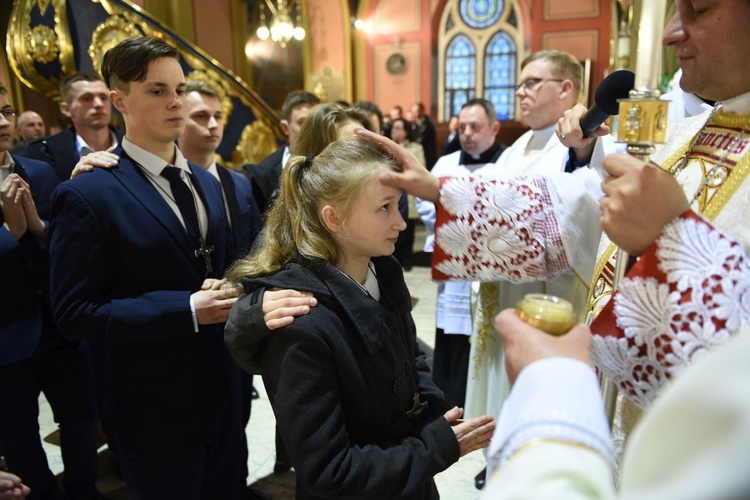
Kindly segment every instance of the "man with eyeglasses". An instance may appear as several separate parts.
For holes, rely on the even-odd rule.
[[[16,112],[10,105],[6,87],[0,83],[0,273],[6,286],[0,288],[0,302],[4,305],[0,320],[0,388],[4,401],[4,410],[0,412],[0,444],[10,470],[19,475],[31,489],[35,498],[71,498],[82,499],[103,498],[96,488],[97,466],[96,417],[91,396],[87,357],[78,344],[65,339],[54,324],[50,307],[49,270],[50,264],[47,237],[51,193],[59,181],[49,164],[12,155],[8,151],[12,144],[16,121]],[[65,494],[59,489],[56,477],[49,469],[40,438],[38,422],[40,391],[44,393],[51,406],[61,431],[61,448],[65,471],[63,483]]]
[[[531,128],[502,153],[492,171],[493,176],[511,179],[515,177],[573,170],[573,164],[566,166],[569,150],[556,138],[555,129],[559,118],[577,103],[581,94],[583,69],[577,59],[568,53],[552,50],[545,50],[534,53],[523,61],[516,93],[521,117]],[[503,342],[494,334],[493,319],[500,310],[511,307],[528,293],[550,293],[569,300],[581,311],[585,305],[588,283],[578,277],[575,270],[569,270],[553,280],[518,284],[508,281],[480,283],[479,298],[474,311],[466,393],[465,417],[489,414],[497,415],[510,388],[504,366]],[[504,239],[523,239],[522,226],[497,236]],[[475,477],[475,486],[481,489],[485,483],[485,470]],[[437,241],[444,250],[452,251],[450,240]],[[460,226],[466,226],[466,221],[457,216],[452,222]],[[594,254],[596,249],[598,236],[589,243]],[[572,175],[590,175],[586,168]]]
[[[436,325],[432,375],[433,381],[445,393],[445,399],[451,404],[463,408],[465,403],[470,350],[469,337],[472,331],[470,296],[471,281],[439,281],[437,285]],[[464,104],[457,119],[457,127],[461,149],[439,158],[431,172],[436,176],[470,176],[474,177],[493,176],[497,169],[496,162],[506,147],[496,142],[496,137],[500,127],[494,105],[485,98],[473,98]],[[421,218],[428,230],[424,248],[426,252],[433,252],[434,238],[432,231],[435,225],[436,209],[432,201],[417,199],[417,207]],[[403,120],[394,120],[392,138],[397,142],[396,126]]]

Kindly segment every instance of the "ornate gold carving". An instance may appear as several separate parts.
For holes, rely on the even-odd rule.
[[[313,92],[320,101],[321,102],[328,102],[328,96],[324,86],[323,86],[322,82],[318,81],[313,91]]]
[[[233,104],[229,96],[229,93],[225,83],[215,71],[208,69],[203,70],[195,70],[189,73],[186,77],[186,81],[202,81],[211,86],[219,95],[219,99],[222,105],[222,110],[224,117],[224,123],[227,123],[233,110]]]
[[[102,59],[107,50],[114,47],[120,42],[125,39],[133,37],[144,36],[147,31],[144,25],[124,13],[113,14],[103,22],[98,25],[92,34],[91,43],[88,49],[88,54],[96,71],[100,73]]]
[[[618,134],[619,140],[631,144],[646,144],[651,145],[665,142],[666,136],[666,126],[665,126],[668,102],[657,99],[652,100],[620,100]]]
[[[60,50],[58,38],[53,29],[45,25],[37,25],[28,32],[25,37],[25,47],[30,57],[35,61],[44,64],[50,63],[56,60],[60,54]]]
[[[271,128],[260,119],[256,119],[253,123],[245,127],[233,154],[233,159],[235,164],[240,166],[248,163],[253,164],[257,164],[264,158],[273,152],[277,147],[275,136]]]
[[[13,71],[24,84],[36,91],[53,98],[59,94],[58,88],[60,79],[75,71],[73,48],[69,32],[65,0],[16,0],[13,5],[7,34],[8,62]],[[41,25],[31,26],[31,13],[35,8],[44,14],[51,5],[54,10],[54,26]],[[47,64],[59,61],[62,70],[60,75],[53,77],[41,76],[34,64]]]
[[[41,15],[44,16],[49,5],[51,0],[37,0],[37,4]]]

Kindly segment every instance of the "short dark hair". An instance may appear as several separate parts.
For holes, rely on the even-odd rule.
[[[67,102],[69,96],[73,85],[74,84],[80,81],[88,82],[103,81],[103,80],[97,73],[82,71],[81,72],[77,72],[67,77],[61,82],[59,90],[63,101]]]
[[[372,101],[366,100],[360,100],[353,105],[353,107],[361,110],[371,115],[374,114],[377,116],[381,132],[384,128],[383,114],[377,104]]]
[[[294,109],[300,105],[307,104],[314,106],[320,103],[320,99],[315,94],[302,90],[298,90],[290,93],[286,97],[282,106],[282,119],[289,120]]]
[[[401,123],[407,135],[407,141],[414,141],[414,131],[413,124],[404,118],[397,118],[392,121],[391,127],[398,122]]]
[[[479,106],[483,108],[485,112],[489,119],[489,123],[494,123],[497,119],[496,111],[494,105],[490,101],[483,98],[472,98],[465,103],[461,108],[462,109],[472,106]]]
[[[149,64],[154,60],[165,57],[179,59],[179,51],[164,41],[154,37],[135,37],[123,40],[116,46],[108,50],[105,54],[102,61],[101,70],[106,85],[111,89],[116,88],[127,91],[129,82],[143,82],[147,75]]]
[[[187,82],[186,87],[186,93],[197,92],[203,95],[220,98],[219,92],[212,86],[208,83],[202,80],[195,80]]]

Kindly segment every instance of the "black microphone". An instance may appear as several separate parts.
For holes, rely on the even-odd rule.
[[[580,121],[580,125],[583,131],[583,137],[589,137],[609,116],[618,114],[619,105],[618,100],[627,98],[634,85],[634,73],[627,70],[618,70],[607,76],[598,86],[595,93],[595,103],[583,116]]]

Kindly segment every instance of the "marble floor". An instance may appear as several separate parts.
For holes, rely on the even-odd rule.
[[[275,453],[274,436],[275,420],[260,377],[255,377],[255,385],[261,397],[253,402],[251,419],[246,429],[249,448],[248,470],[250,486],[275,500],[294,499],[294,471],[276,476],[273,472]],[[413,296],[419,299],[412,313],[417,326],[418,336],[423,348],[430,358],[434,342],[436,285],[431,281],[429,268],[416,266],[405,274],[407,283]],[[474,476],[483,468],[485,460],[481,450],[464,457],[444,472],[436,476],[436,483],[443,499],[468,500],[477,498],[480,493],[474,486]],[[40,428],[51,469],[58,475],[63,469],[59,446],[55,444],[57,440],[57,427],[53,420],[52,413],[45,399],[40,396]],[[124,483],[117,477],[104,445],[100,449],[100,462],[101,478],[98,484],[101,491],[111,500],[125,500],[129,499]],[[423,240],[423,229],[418,229],[415,249]]]

